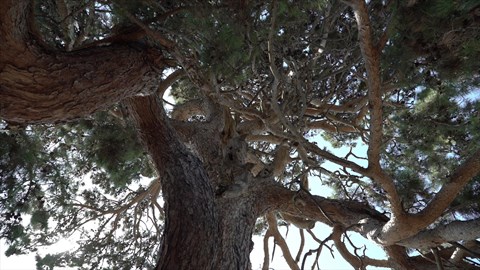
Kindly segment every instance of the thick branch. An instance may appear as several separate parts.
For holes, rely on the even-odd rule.
[[[158,87],[157,94],[159,96],[163,97],[164,94],[167,89],[175,82],[180,78],[186,75],[186,73],[181,69],[179,69],[170,74],[162,81]]]
[[[382,93],[381,89],[380,68],[380,56],[374,43],[372,30],[370,22],[369,16],[365,2],[357,0],[358,4],[354,6],[355,15],[359,30],[359,41],[362,54],[365,64],[367,75],[368,97],[370,112],[370,137],[368,153],[369,161],[369,166],[377,168],[380,166],[380,148],[382,144],[383,130],[382,132],[383,122]]]
[[[480,150],[477,150],[474,154],[461,165],[452,175],[449,180],[441,189],[424,210],[419,213],[414,215],[404,216],[402,222],[392,222],[392,226],[386,225],[379,240],[387,244],[392,244],[415,235],[432,223],[439,217],[456,197],[457,195],[471,179],[480,173]]]
[[[467,221],[455,221],[444,225],[440,225],[433,229],[423,231],[412,237],[401,241],[397,244],[410,248],[417,249],[426,249],[438,246],[443,243],[465,241],[474,240],[480,238],[480,218],[475,220]]]
[[[337,224],[341,224],[344,228],[351,228],[356,231],[367,237],[371,234],[375,235],[382,227],[388,219],[383,215],[379,213],[365,204],[353,201],[345,201],[325,198],[320,196],[310,195],[304,192],[294,192],[270,180],[266,179],[256,178],[253,184],[252,191],[257,201],[255,204],[259,208],[255,210],[261,214],[267,211],[275,210],[292,215],[310,220],[319,221],[330,226]]]
[[[40,123],[61,121],[81,117],[107,107],[129,96],[135,95],[143,91],[154,92],[161,80],[157,70],[164,66],[161,52],[157,50],[139,50],[125,45],[115,45],[86,49],[73,52],[55,52],[47,50],[41,45],[36,37],[31,36],[27,21],[31,19],[29,0],[13,1],[4,1],[0,10],[0,35],[3,39],[0,43],[0,116],[5,120],[22,123]]]

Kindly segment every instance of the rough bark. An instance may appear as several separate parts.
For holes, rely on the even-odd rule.
[[[165,202],[166,220],[162,247],[160,256],[161,260],[157,269],[214,269],[214,259],[221,242],[217,233],[218,227],[218,218],[214,198],[214,192],[207,175],[200,161],[188,152],[184,146],[178,141],[177,136],[166,120],[165,113],[160,103],[154,96],[130,98],[127,102],[133,119],[144,143],[151,156],[160,176]]]
[[[155,90],[161,79],[159,72],[164,65],[161,51],[139,46],[132,47],[127,44],[119,44],[70,52],[62,52],[50,50],[44,46],[37,36],[33,35],[34,31],[31,27],[32,17],[30,5],[31,1],[25,0],[2,1],[0,9],[0,34],[1,38],[0,47],[0,115],[4,120],[20,123],[49,123],[77,118],[91,114],[95,111],[105,108],[129,96],[135,95],[141,92],[151,92]]]
[[[256,219],[258,215],[253,209],[254,201],[252,197],[242,196],[234,198],[218,198],[215,194],[211,182],[201,161],[189,152],[179,140],[173,129],[169,124],[160,101],[151,96],[130,98],[127,102],[130,111],[143,142],[148,150],[160,175],[165,202],[166,222],[158,269],[249,269],[249,253],[253,248],[251,238]]]

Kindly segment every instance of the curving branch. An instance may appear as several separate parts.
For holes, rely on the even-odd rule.
[[[271,212],[266,215],[269,228],[270,231],[275,240],[275,242],[281,249],[284,257],[287,263],[292,270],[299,270],[299,268],[297,264],[291,254],[287,244],[284,238],[283,238],[278,230],[277,224],[277,220],[273,213]]]
[[[345,233],[345,229],[340,226],[334,226],[333,232],[332,234],[332,238],[335,244],[335,246],[344,259],[352,265],[356,269],[366,269],[367,266],[386,267],[391,267],[392,263],[387,260],[381,260],[373,259],[363,255],[364,256],[355,255],[351,254],[344,243],[341,238],[342,234]]]
[[[0,43],[0,117],[8,121],[23,123],[49,123],[79,118],[105,108],[126,98],[144,92],[153,92],[161,82],[157,72],[165,67],[162,52],[157,50],[139,51],[125,44],[114,44],[110,46],[96,47],[70,52],[55,52],[46,48],[38,36],[33,36],[34,30],[32,25],[33,17],[31,5],[33,1],[25,0],[9,0],[3,1],[0,10],[0,35],[3,39]]]
[[[179,69],[177,70],[176,70],[167,76],[159,85],[157,90],[157,94],[158,96],[163,97],[166,90],[174,83],[180,78],[186,76],[185,70]]]

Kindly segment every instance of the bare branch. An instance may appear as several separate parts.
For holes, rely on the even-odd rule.
[[[158,87],[157,94],[158,96],[163,97],[164,94],[168,87],[169,87],[180,78],[186,75],[185,71],[181,69],[175,71],[169,75],[160,83]]]
[[[299,249],[295,258],[295,262],[298,263],[300,260],[301,255],[303,251],[305,243],[305,238],[304,231],[303,229],[299,229],[300,238],[300,242]]]
[[[268,241],[271,236],[273,236],[272,232],[269,228],[265,234],[264,238],[263,239],[263,243],[264,259],[263,263],[262,270],[266,270],[270,269],[269,265],[270,261],[269,249],[269,245]]]
[[[266,215],[268,224],[271,229],[272,234],[277,244],[278,244],[282,251],[284,257],[287,263],[292,270],[299,270],[299,268],[292,256],[284,238],[283,238],[278,230],[277,224],[277,220],[272,212],[271,212]]]
[[[370,258],[364,255],[360,256],[351,254],[341,239],[341,235],[344,233],[344,229],[340,226],[334,226],[332,237],[337,248],[342,257],[346,260],[356,269],[366,269],[366,266],[388,267],[391,267],[391,263],[387,260],[379,260]]]
[[[334,226],[332,237],[333,240],[335,244],[335,246],[343,258],[349,263],[356,269],[365,269],[366,265],[364,265],[364,264],[360,258],[355,256],[350,253],[345,245],[342,240],[341,237],[344,232],[344,229],[340,226]]]
[[[480,219],[474,219],[476,220],[464,221],[454,221],[450,223],[442,225],[439,225],[435,228],[423,231],[410,238],[398,242],[398,244],[406,247],[418,249],[426,249],[438,246],[439,244],[451,242],[456,242],[464,240],[474,240],[480,237]]]

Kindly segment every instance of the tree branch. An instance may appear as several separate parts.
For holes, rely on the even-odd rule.
[[[386,244],[392,244],[413,236],[436,220],[441,215],[467,183],[480,172],[480,150],[477,150],[473,155],[464,162],[452,175],[447,183],[443,185],[439,192],[437,194],[429,203],[427,207],[417,214],[405,216],[401,222],[392,223],[393,226],[386,225],[379,237],[380,240]]]
[[[24,0],[3,1],[0,11],[0,35],[2,39],[0,47],[0,117],[6,120],[21,123],[48,123],[68,120],[84,116],[105,108],[127,97],[136,95],[145,91],[154,92],[161,81],[158,75],[157,71],[165,66],[162,54],[157,50],[139,51],[126,45],[114,44],[110,46],[92,48],[70,52],[57,52],[45,49],[38,38],[31,35],[34,31],[29,29],[27,21],[31,19],[30,9],[32,1]]]
[[[353,7],[359,31],[359,42],[367,73],[368,96],[368,100],[370,111],[370,130],[369,145],[367,153],[369,163],[367,168],[373,172],[373,180],[380,184],[387,193],[393,215],[398,217],[403,215],[403,210],[400,199],[393,181],[382,169],[380,165],[380,154],[383,143],[383,113],[382,88],[380,68],[380,55],[378,49],[375,44],[372,29],[366,4],[364,0],[353,0],[348,3]]]
[[[480,149],[475,152],[460,166],[459,166],[451,176],[448,182],[444,184],[440,190],[430,202],[425,209],[416,215],[415,219],[419,221],[422,220],[424,224],[433,222],[438,217],[439,217],[457,196],[458,194],[471,179],[480,173]]]
[[[181,69],[178,69],[169,75],[160,83],[158,87],[157,94],[158,96],[163,97],[164,94],[168,87],[169,87],[180,78],[186,75],[185,71]]]
[[[278,230],[277,224],[277,220],[272,212],[271,212],[266,215],[268,224],[272,234],[275,240],[277,245],[281,248],[283,255],[287,263],[292,270],[299,270],[299,268],[297,264],[293,258],[291,254],[287,244],[284,238],[283,238]]]
[[[335,246],[344,259],[350,263],[355,269],[366,269],[367,266],[386,267],[390,267],[393,265],[387,260],[379,260],[370,258],[366,256],[356,256],[350,253],[343,241],[341,239],[341,235],[346,231],[340,226],[334,226],[333,235],[332,233],[332,238],[335,244]]]
[[[476,220],[464,221],[454,221],[450,223],[442,225],[439,225],[435,228],[423,231],[410,238],[401,241],[396,244],[414,249],[427,249],[439,246],[441,244],[450,242],[454,242],[474,240],[480,238],[480,219],[474,219]]]

